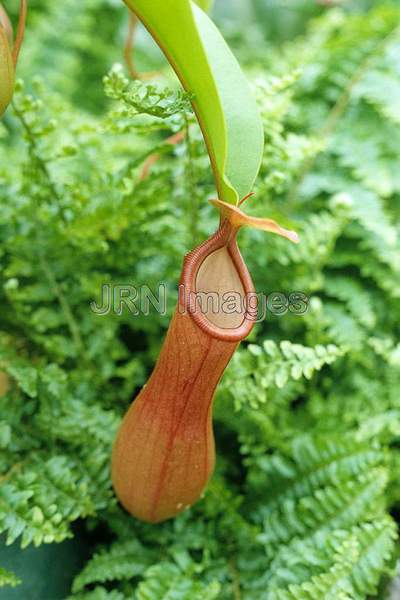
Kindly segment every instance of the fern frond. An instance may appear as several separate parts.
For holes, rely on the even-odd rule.
[[[8,586],[15,587],[21,583],[21,580],[13,573],[1,567],[0,568],[0,588],[3,587]]]
[[[129,600],[132,598],[131,594],[127,595],[117,590],[112,590],[110,591],[103,587],[97,586],[94,590],[81,592],[68,597],[67,600]]]
[[[381,518],[368,523],[362,523],[359,527],[352,528],[351,532],[357,538],[360,549],[360,555],[352,570],[351,579],[355,592],[354,597],[362,600],[367,596],[376,594],[377,590],[377,585],[383,574],[393,576],[394,568],[393,569],[394,553],[398,537],[397,526],[391,517],[387,515]]]
[[[104,450],[108,453],[114,439],[117,428],[120,422],[120,416],[111,410],[105,410],[101,406],[89,404],[68,395],[65,399],[61,399],[55,415],[47,405],[35,416],[35,421],[48,437],[68,443],[74,446],[83,446],[87,444],[89,438],[98,448],[98,452]]]
[[[400,124],[400,114],[398,106],[395,100],[400,96],[400,86],[399,81],[393,72],[387,72],[377,69],[372,69],[367,72],[363,78],[358,84],[355,90],[355,96],[362,97],[369,103],[389,121],[397,125]]]
[[[372,297],[358,282],[339,275],[327,276],[325,288],[328,295],[336,298],[344,302],[353,318],[362,325],[368,329],[372,329],[376,323],[376,316],[374,311]]]
[[[89,561],[84,568],[75,579],[73,585],[72,589],[74,593],[82,591],[88,585],[96,583],[102,583],[115,580],[129,580],[142,575],[155,559],[156,555],[150,550],[143,547],[138,540],[130,540],[126,542],[117,542],[111,545],[110,549],[105,549],[95,554]]]
[[[295,539],[288,545],[281,545],[270,567],[274,575],[267,584],[272,597],[292,598],[291,594],[308,592],[313,591],[316,598],[326,598],[318,594],[318,585],[331,583],[334,591],[342,593],[346,592],[352,600],[364,600],[368,595],[376,593],[376,587],[382,573],[391,574],[397,535],[395,522],[388,516],[384,516],[372,522],[363,522],[358,526],[330,531],[320,531],[307,539]],[[339,576],[332,579],[332,572]]]
[[[17,465],[16,469],[7,476],[0,488],[0,532],[7,532],[7,544],[13,543],[18,537],[22,535],[21,544],[23,548],[32,543],[37,546],[42,543],[59,542],[72,536],[68,525],[79,517],[93,515],[95,511],[90,492],[90,481],[79,463],[74,463],[71,456],[65,457],[61,455],[48,458],[38,457],[26,465]]]
[[[313,347],[309,347],[283,340],[279,345],[271,340],[267,340],[261,345],[250,344],[245,351],[236,353],[223,381],[222,389],[231,395],[234,389],[234,401],[237,409],[247,402],[255,409],[260,402],[266,402],[268,395],[268,390],[275,387],[281,389],[291,380],[297,381],[302,378],[311,379],[314,373],[322,369],[324,365],[329,365],[345,354],[347,348],[342,348],[332,344],[326,346],[320,345]]]
[[[373,250],[381,261],[389,266],[394,272],[399,273],[399,262],[400,250],[399,235],[397,229],[391,222],[380,199],[374,194],[358,186],[353,186],[350,191],[353,202],[351,210],[352,214],[363,228],[366,234],[363,239],[363,246]]]
[[[323,302],[315,295],[311,300],[309,306],[309,310],[305,317],[307,323],[310,323],[310,329],[318,329],[324,331],[326,338],[341,346],[359,349],[366,340],[367,334],[364,328],[360,325],[359,320],[355,318],[349,312],[347,308],[340,304],[328,301]]]
[[[139,585],[137,589],[137,596],[138,600],[166,600],[171,597],[182,598],[182,600],[213,600],[219,597],[220,589],[220,585],[216,580],[209,583],[202,582],[201,577],[196,577],[195,571],[183,572],[175,563],[165,562],[153,566],[148,569],[144,575],[144,579]]]
[[[259,456],[248,459],[249,471],[248,486],[256,492],[260,490],[268,494],[268,505],[270,509],[275,508],[286,499],[298,500],[327,485],[340,486],[342,482],[355,480],[360,476],[368,473],[370,469],[383,465],[387,463],[387,454],[376,444],[358,442],[353,436],[337,435],[339,436],[302,436],[294,439],[291,444],[290,457],[276,453],[270,456]]]
[[[272,251],[274,260],[277,260],[279,264],[286,266],[290,264],[301,264],[303,268],[306,265],[315,269],[318,264],[319,269],[324,266],[329,260],[336,241],[342,232],[346,224],[348,217],[346,212],[338,212],[336,214],[326,211],[311,215],[302,225],[300,230],[301,242],[298,247],[294,248],[286,244],[282,244],[280,240],[273,240]]]
[[[190,94],[180,90],[174,91],[138,81],[131,82],[124,74],[121,65],[114,65],[111,71],[104,79],[105,94],[109,97],[123,102],[124,106],[124,114],[125,118],[131,118],[136,115],[144,114],[163,119],[185,112],[192,112],[190,101]]]
[[[322,488],[316,489],[312,495],[304,497],[297,501],[291,499],[283,500],[279,507],[269,512],[267,508],[262,509],[265,515],[264,524],[264,532],[261,539],[269,550],[282,543],[287,543],[292,539],[299,536],[306,537],[319,530],[329,530],[347,527],[366,519],[369,515],[373,516],[382,512],[384,508],[384,504],[382,495],[388,480],[388,472],[384,467],[373,469],[359,477],[357,481],[345,481],[339,487],[330,485]]]
[[[276,565],[277,581],[271,581],[268,587],[267,598],[273,600],[337,600],[354,600],[353,589],[350,579],[351,571],[359,556],[359,546],[356,538],[352,535],[335,536],[335,532],[330,536],[325,537],[323,549],[320,540],[314,540],[314,545],[299,544],[297,548],[291,547],[292,552],[300,551],[304,553],[297,555],[299,560],[293,560],[294,554],[288,553],[289,562],[280,569],[278,564]],[[299,579],[299,583],[290,583],[295,579]]]

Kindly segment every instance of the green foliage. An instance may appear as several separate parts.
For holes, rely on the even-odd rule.
[[[0,587],[7,586],[15,587],[16,586],[20,583],[20,580],[12,573],[2,568],[0,568]]]
[[[170,563],[160,563],[150,568],[146,571],[144,580],[138,587],[137,594],[138,600],[157,600],[160,598],[166,599],[172,597],[184,599],[191,598],[195,600],[212,600],[218,597],[220,588],[217,582],[206,585],[200,581],[196,581],[195,572],[184,573],[177,565]]]
[[[83,570],[74,581],[73,592],[81,591],[89,584],[117,580],[119,581],[132,579],[141,576],[152,563],[156,557],[155,553],[143,547],[136,539],[123,542],[116,542],[108,549],[94,555]]]
[[[295,247],[276,237],[251,230],[241,233],[239,243],[260,293],[301,291],[310,297],[306,314],[267,315],[234,357],[218,391],[214,410],[218,468],[201,502],[174,520],[155,526],[135,521],[118,506],[111,489],[109,466],[112,443],[122,415],[152,369],[174,307],[182,256],[217,227],[217,217],[204,200],[215,195],[204,143],[184,93],[177,91],[167,70],[154,82],[130,83],[121,67],[112,67],[123,38],[124,9],[102,0],[54,2],[33,1],[29,33],[14,102],[0,126],[0,364],[2,395],[0,399],[0,528],[7,543],[34,544],[57,542],[74,535],[78,519],[94,544],[93,553],[80,572],[71,574],[71,600],[91,600],[219,598],[253,600],[362,600],[385,597],[398,553],[396,538],[400,499],[400,390],[399,302],[400,276],[398,147],[399,121],[397,94],[400,7],[397,2],[374,3],[367,11],[354,2],[332,10],[319,7],[301,36],[287,43],[266,44],[255,27],[231,39],[254,82],[267,144],[255,197],[246,202],[249,213],[272,217],[300,232],[301,244]],[[168,282],[167,313],[95,315],[89,304],[100,301],[102,284],[146,286],[156,292],[159,281]],[[17,578],[0,569],[0,585],[15,585]],[[145,177],[144,162],[156,152],[159,157]],[[174,146],[165,140],[180,130],[186,135]]]
[[[129,119],[139,114],[144,114],[165,119],[174,115],[190,112],[189,95],[181,90],[175,91],[167,89],[157,89],[156,86],[138,81],[131,83],[124,74],[121,66],[116,64],[109,75],[104,78],[104,86],[106,95],[112,99],[119,100],[123,103],[125,118]]]
[[[315,371],[320,370],[326,364],[331,364],[346,351],[332,344],[325,346],[319,345],[314,348],[307,347],[300,344],[294,344],[286,340],[281,342],[279,346],[273,340],[265,340],[262,346],[250,344],[242,351],[237,352],[234,356],[221,388],[221,392],[231,395],[231,400],[238,410],[243,404],[248,403],[252,408],[257,408],[259,403],[264,403],[269,399],[268,394],[275,388],[284,388],[290,379],[296,381],[302,378],[311,379]]]
[[[118,591],[118,590],[108,591],[105,587],[97,586],[94,590],[87,592],[74,596],[75,599],[82,600],[125,600],[126,596]]]
[[[366,593],[373,594],[377,592],[377,584],[382,572],[392,573],[385,562],[393,552],[396,535],[395,524],[389,519],[384,517],[372,523],[364,523],[347,531],[339,530],[328,533],[318,533],[309,540],[295,542],[287,549],[282,547],[273,562],[274,571],[278,574],[270,582],[271,590],[268,597],[285,600],[291,598],[364,598]]]

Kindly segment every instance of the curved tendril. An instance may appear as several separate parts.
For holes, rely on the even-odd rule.
[[[137,16],[131,11],[129,11],[129,15],[128,30],[124,50],[124,54],[125,60],[130,76],[134,79],[139,79],[139,74],[136,69],[134,63],[132,56],[133,52],[133,42],[138,22]]]
[[[17,30],[16,37],[14,45],[12,52],[12,57],[15,67],[17,64],[19,55],[22,43],[24,37],[26,20],[27,14],[27,7],[28,3],[27,0],[20,0],[20,10]]]
[[[134,57],[133,58],[135,41],[139,19],[133,11],[129,9],[129,15],[128,28],[124,48],[124,58],[129,73],[132,79],[137,80],[146,80],[151,79],[159,74],[157,71],[139,72],[136,67]]]

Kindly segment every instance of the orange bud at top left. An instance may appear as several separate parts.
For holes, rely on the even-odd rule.
[[[0,5],[0,25],[2,25],[5,30],[9,43],[11,49],[12,48],[13,42],[13,29],[9,18],[5,10],[1,4]]]

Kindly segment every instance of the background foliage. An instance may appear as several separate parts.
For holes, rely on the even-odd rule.
[[[303,243],[293,248],[284,240],[249,230],[241,235],[240,243],[259,292],[301,290],[311,298],[306,315],[271,316],[259,325],[235,356],[217,394],[214,414],[219,466],[203,500],[175,520],[152,527],[127,516],[113,497],[109,475],[110,448],[121,416],[151,370],[168,324],[168,316],[96,315],[89,309],[104,283],[157,286],[160,280],[168,283],[168,314],[172,313],[183,254],[214,230],[218,219],[205,200],[214,194],[205,148],[186,99],[144,33],[139,34],[137,56],[140,70],[161,70],[156,82],[131,83],[121,67],[110,68],[122,55],[127,15],[121,3],[110,0],[33,0],[15,103],[0,126],[0,361],[2,396],[0,400],[0,526],[5,543],[40,546],[75,536],[87,542],[90,556],[70,578],[70,600],[253,599],[281,600],[390,598],[397,553],[400,453],[400,347],[399,343],[400,291],[399,202],[400,94],[400,2],[291,2],[215,3],[214,14],[253,82],[263,117],[267,144],[256,197],[248,201],[247,211],[276,218],[299,231]],[[1,568],[0,580],[9,599],[18,577]],[[143,162],[156,151],[161,157],[143,179]],[[183,129],[187,137],[173,148],[164,139]]]

